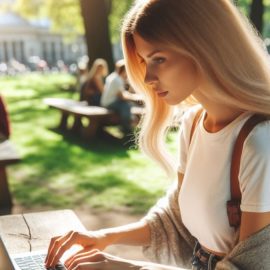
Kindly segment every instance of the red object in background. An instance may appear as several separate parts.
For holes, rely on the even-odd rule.
[[[2,97],[0,95],[0,133],[1,133],[8,139],[10,136],[10,126],[9,117],[6,108],[5,104]]]

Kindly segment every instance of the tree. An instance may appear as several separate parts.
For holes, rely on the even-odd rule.
[[[105,0],[80,0],[82,15],[84,23],[86,40],[88,48],[89,64],[90,66],[96,58],[104,58],[108,63],[110,70],[113,70],[114,66],[113,61],[112,49],[110,41],[110,37],[108,23],[109,5],[110,3]]]
[[[250,18],[254,25],[261,34],[263,30],[263,21],[264,7],[263,0],[253,0],[251,4],[250,14]]]
[[[265,11],[267,11],[269,10],[265,10],[265,5],[269,5],[269,0],[234,0],[241,10],[248,16],[255,27],[258,31],[259,32],[263,35],[264,25],[264,15],[265,15],[269,16],[269,12],[266,13],[268,14],[264,14]]]
[[[131,6],[134,1],[135,0],[128,0],[122,1],[116,0],[112,0],[111,3],[111,11],[109,17],[109,22],[111,37],[112,43],[116,43],[119,42],[120,38],[121,22],[122,19],[127,11]]]

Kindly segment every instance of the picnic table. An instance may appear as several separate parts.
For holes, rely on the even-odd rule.
[[[54,236],[61,235],[71,230],[85,231],[86,229],[72,210],[59,210],[55,211],[51,211],[12,215],[0,216],[0,228],[1,236],[10,254],[22,253],[32,251],[47,250],[50,240]]]
[[[60,98],[46,98],[42,101],[51,108],[59,110],[61,114],[60,122],[58,128],[64,131],[70,130],[72,133],[79,134],[82,138],[86,139],[90,139],[96,136],[99,130],[105,126],[116,125],[120,124],[120,119],[118,115],[112,111],[106,108],[98,106],[90,106],[84,101],[78,101],[70,99]],[[131,113],[136,116],[141,117],[144,112],[144,108],[139,106],[135,106],[131,108]],[[73,123],[70,128],[68,124],[68,119],[73,116]],[[85,125],[83,125],[82,118],[86,118],[89,122]]]
[[[0,143],[0,214],[7,214],[11,212],[12,204],[12,197],[9,188],[7,170],[6,172],[6,167],[9,165],[16,163],[20,161],[20,157],[16,149],[10,140],[5,140],[1,142]]]

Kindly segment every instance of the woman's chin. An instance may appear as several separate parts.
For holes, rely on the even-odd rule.
[[[175,99],[171,98],[164,98],[164,100],[167,104],[172,106],[177,105],[182,102],[182,100],[178,101],[180,100],[173,98]]]

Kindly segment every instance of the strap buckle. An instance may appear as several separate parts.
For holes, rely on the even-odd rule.
[[[227,213],[230,226],[236,228],[234,229],[238,228],[241,223],[241,216],[240,201],[238,200],[230,200],[228,201],[227,202]]]

